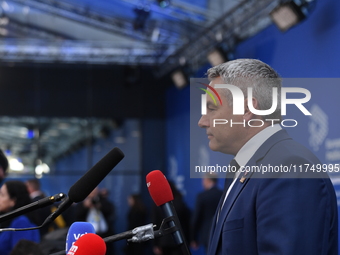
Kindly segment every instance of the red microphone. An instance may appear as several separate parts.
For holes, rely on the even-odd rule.
[[[174,200],[173,194],[170,186],[164,174],[159,170],[154,170],[147,175],[146,178],[147,185],[150,195],[157,206],[159,206],[171,201]]]
[[[175,226],[179,229],[172,233],[172,235],[176,243],[181,246],[182,254],[191,254],[189,250],[185,241],[183,233],[176,211],[172,202],[174,199],[172,191],[168,181],[163,173],[159,170],[155,170],[151,172],[146,176],[146,181],[147,185],[150,195],[157,206],[158,206],[162,209],[163,213],[166,218],[173,217],[173,219],[168,223],[169,227]]]
[[[92,233],[89,233],[82,236],[72,245],[67,254],[68,255],[105,255],[106,251],[106,246],[105,242],[101,237],[97,235]]]

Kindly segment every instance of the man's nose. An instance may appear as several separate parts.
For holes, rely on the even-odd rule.
[[[198,122],[198,126],[202,128],[205,128],[209,126],[209,121],[207,117],[205,116],[207,115],[202,115],[199,121]]]

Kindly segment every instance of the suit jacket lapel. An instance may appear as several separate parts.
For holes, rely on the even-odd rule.
[[[212,233],[214,233],[217,221],[217,219],[219,215],[220,209],[224,201],[225,195],[228,188],[231,184],[232,183],[232,179],[229,181],[226,180],[224,189],[223,193],[221,197],[214,216],[213,218],[212,225],[210,232],[209,239],[209,245],[212,241],[213,236]],[[227,175],[229,178],[231,177]],[[227,185],[228,187],[225,186]]]
[[[240,175],[236,181],[229,194],[221,210],[217,221],[218,209],[215,214],[214,219],[211,238],[209,246],[209,250],[208,254],[216,254],[216,252],[221,235],[221,233],[223,225],[223,221],[225,221],[226,217],[230,211],[234,203],[244,187],[247,183],[252,173],[248,173],[247,177],[242,184],[240,181],[240,177],[245,173],[240,173]],[[220,205],[224,201],[224,197],[222,197],[220,201]]]
[[[213,219],[211,226],[210,234],[209,236],[208,249],[209,251],[212,246],[213,248],[212,243],[215,237],[215,230],[217,223],[216,223],[217,221],[218,211],[219,213],[218,208],[220,208],[221,204],[223,201],[223,197],[221,197],[220,201],[214,216]],[[208,254],[213,254],[209,252]]]

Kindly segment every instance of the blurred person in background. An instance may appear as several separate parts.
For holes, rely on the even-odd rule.
[[[1,149],[0,150],[0,184],[3,181],[6,176],[7,169],[9,165],[7,158]]]
[[[202,184],[204,191],[203,191],[197,195],[195,206],[193,213],[192,223],[191,228],[191,246],[194,250],[198,249],[200,245],[204,245],[205,252],[207,252],[207,248],[208,244],[210,231],[213,218],[220,199],[222,195],[222,190],[218,188],[217,183],[218,179],[216,174],[212,174],[208,173],[202,180]]]
[[[146,207],[143,202],[141,196],[138,194],[133,194],[129,196],[128,197],[128,201],[129,209],[127,217],[128,228],[126,229],[130,230],[147,224],[147,211]],[[125,254],[128,255],[141,255],[145,254],[146,244],[147,243],[128,243],[125,247]]]
[[[17,243],[11,252],[10,255],[44,255],[38,244],[34,242],[24,239],[22,239]]]
[[[77,221],[90,222],[94,227],[96,232],[99,236],[104,237],[110,236],[114,234],[114,228],[113,224],[115,215],[115,208],[113,203],[106,198],[101,195],[100,189],[97,186],[88,196],[85,200],[75,205],[75,220]],[[114,255],[114,249],[113,242],[107,244],[107,255]]]
[[[12,180],[4,183],[0,190],[0,213],[8,213],[16,209],[31,203],[31,200],[28,193],[26,185],[20,181]],[[0,232],[0,255],[8,255],[20,240],[25,239],[36,243],[40,243],[40,235],[39,230],[32,230],[28,231],[8,231]],[[1,222],[0,227],[1,229],[6,228],[13,228],[17,229],[24,228],[36,227],[31,218],[32,213],[27,213],[26,215],[22,215],[10,220],[4,221],[6,222]]]
[[[110,196],[109,190],[105,188],[101,188],[99,191],[99,193],[102,198],[109,199],[109,194]]]
[[[40,183],[38,179],[30,179],[25,182],[32,202],[35,202],[40,200],[46,197],[46,196],[41,190],[41,188]],[[34,211],[33,216],[32,214],[33,219],[32,219],[34,223],[38,226],[42,225],[42,224],[48,216],[52,213],[51,210],[51,206],[45,206],[47,207],[40,208]],[[50,226],[48,225],[41,228],[39,229],[41,237],[43,237],[46,233],[47,235]]]

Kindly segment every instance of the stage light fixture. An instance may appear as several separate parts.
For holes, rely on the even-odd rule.
[[[168,0],[157,0],[159,6],[163,8],[168,7],[170,5],[170,1]]]
[[[182,69],[176,69],[171,75],[172,80],[177,88],[181,89],[185,87],[188,83],[188,78],[184,70]]]
[[[222,44],[222,45],[216,47],[211,51],[208,53],[207,58],[209,62],[212,66],[215,66],[226,62],[231,60],[235,59],[234,54],[233,48],[227,45]]]
[[[296,0],[292,1],[288,1],[280,2],[282,3],[270,12],[270,16],[273,21],[276,25],[282,32],[286,31],[292,27],[299,23],[307,17],[312,7],[314,7],[314,0]]]
[[[228,60],[226,55],[225,51],[218,47],[216,48],[214,48],[210,53],[209,52],[207,57],[209,62],[212,66],[215,66],[223,63],[227,61]]]

